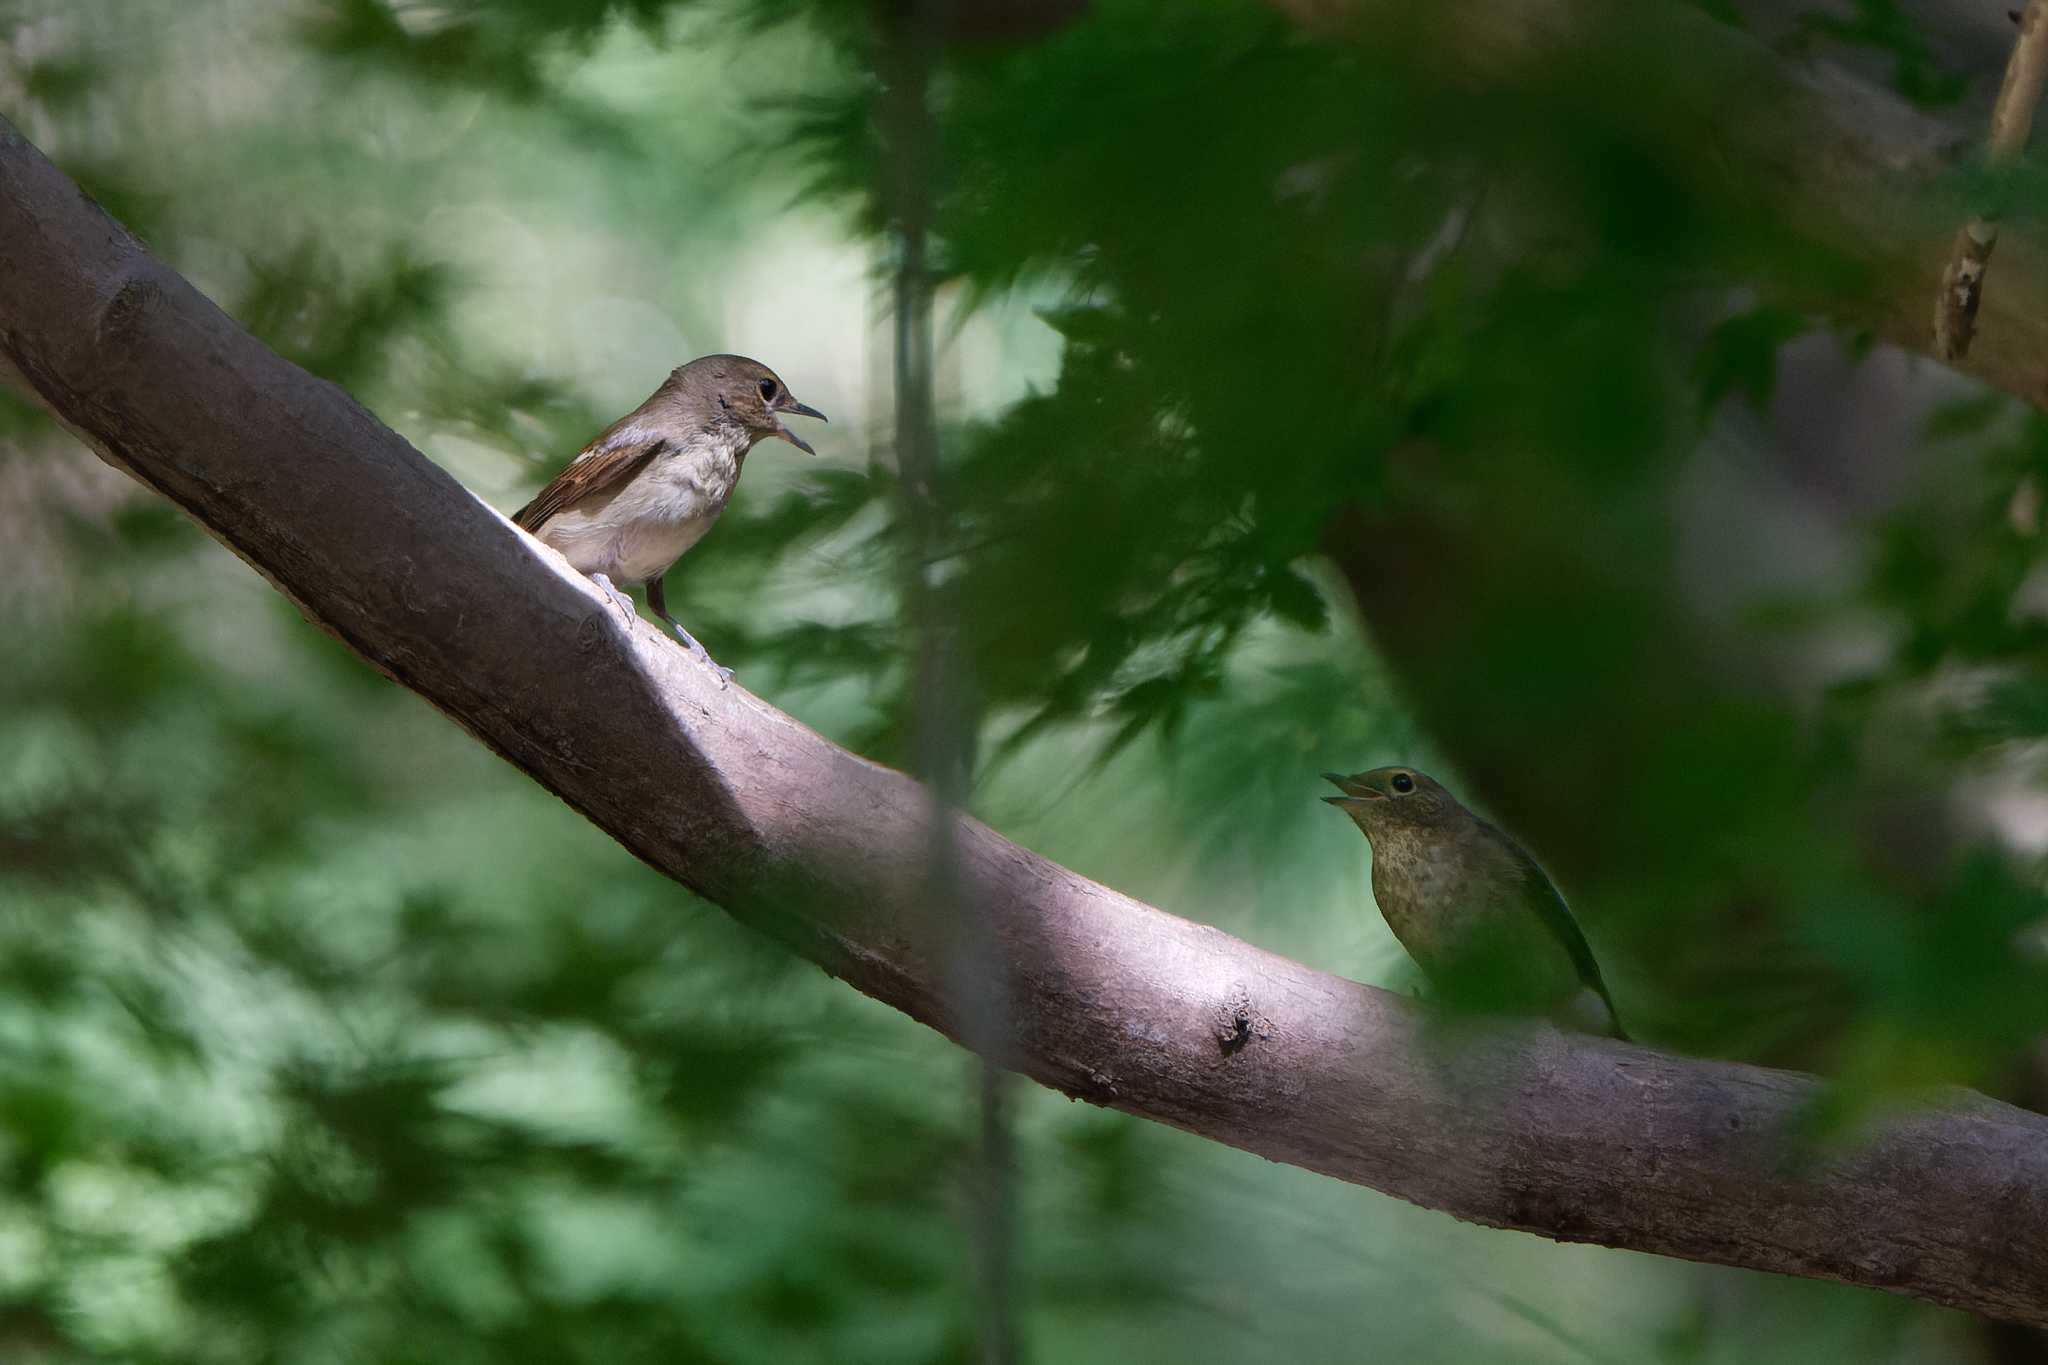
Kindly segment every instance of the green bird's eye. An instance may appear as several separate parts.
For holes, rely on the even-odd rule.
[[[1397,773],[1392,778],[1390,784],[1395,792],[1405,794],[1412,792],[1416,786],[1412,777],[1405,773]]]

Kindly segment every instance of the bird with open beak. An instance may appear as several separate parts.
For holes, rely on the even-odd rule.
[[[1627,1037],[1584,935],[1545,872],[1512,838],[1463,807],[1441,784],[1411,767],[1381,767],[1353,775],[1323,774],[1343,794],[1321,798],[1345,811],[1370,841],[1373,897],[1391,930],[1448,1003],[1488,1011],[1576,1014],[1590,991],[1599,1019],[1618,1037]]]
[[[812,446],[781,423],[783,414],[824,419],[824,414],[798,401],[774,372],[756,360],[724,354],[700,357],[674,370],[649,399],[603,432],[513,517],[515,523],[564,555],[573,567],[592,578],[630,617],[635,607],[620,589],[644,583],[649,607],[723,682],[733,674],[715,663],[701,643],[667,612],[663,578],[674,563],[709,531],[729,501],[748,453],[762,439],[779,438],[812,455]]]

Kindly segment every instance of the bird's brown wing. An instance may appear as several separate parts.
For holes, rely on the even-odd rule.
[[[536,532],[553,516],[583,498],[628,480],[669,445],[666,440],[637,433],[623,439],[617,427],[604,433],[569,464],[512,518],[517,525],[530,532]]]

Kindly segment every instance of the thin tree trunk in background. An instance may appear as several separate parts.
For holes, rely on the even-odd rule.
[[[937,127],[929,103],[940,34],[937,7],[928,0],[890,0],[883,8],[888,80],[884,103],[893,247],[893,405],[900,516],[906,532],[901,548],[905,612],[915,636],[915,675],[906,722],[917,776],[923,780],[932,805],[926,898],[933,913],[954,924],[957,937],[949,973],[969,1046],[981,1059],[998,1054],[1009,1025],[993,941],[975,900],[964,892],[952,814],[964,808],[971,781],[978,720],[962,665],[949,597],[935,582],[934,552],[947,536],[934,392],[933,283],[929,254],[933,187],[938,162]],[[993,1061],[975,1060],[976,1076],[967,1089],[976,1119],[966,1195],[982,1358],[990,1365],[1011,1365],[1021,1355],[1013,1310],[1012,1146],[1008,1129],[1005,1075]]]

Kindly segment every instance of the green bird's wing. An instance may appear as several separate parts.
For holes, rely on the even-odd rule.
[[[1514,855],[1523,875],[1523,897],[1569,954],[1581,982],[1596,993],[1605,1005],[1617,1036],[1625,1040],[1628,1036],[1587,941],[1566,903],[1546,874],[1528,853],[1510,839],[1501,836]]]

